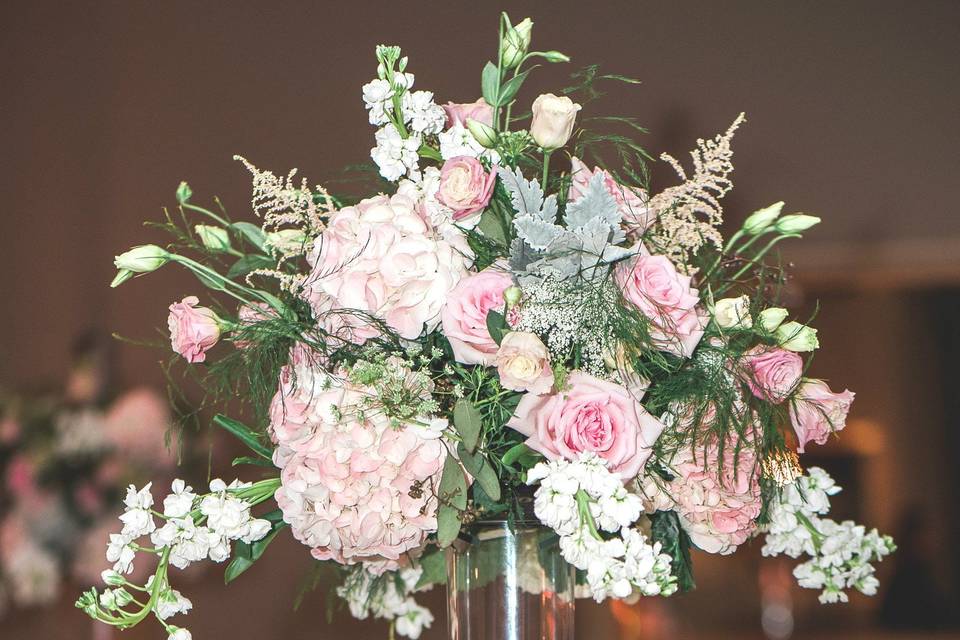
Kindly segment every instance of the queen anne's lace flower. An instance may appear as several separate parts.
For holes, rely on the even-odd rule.
[[[419,547],[437,526],[435,488],[446,456],[446,448],[430,429],[409,421],[396,428],[384,411],[352,409],[366,406],[364,399],[374,392],[371,388],[348,382],[345,374],[335,377],[316,370],[299,374],[310,365],[305,363],[295,371],[287,370],[272,405],[271,430],[278,443],[273,459],[281,471],[282,486],[275,496],[295,537],[312,548],[313,556],[322,560],[332,559],[345,564],[363,561],[398,560],[403,552]],[[429,417],[418,421],[429,425]]]

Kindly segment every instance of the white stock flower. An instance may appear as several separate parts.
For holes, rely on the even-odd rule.
[[[454,123],[450,128],[439,134],[440,148],[441,155],[445,161],[455,157],[466,156],[477,158],[485,157],[494,162],[499,161],[499,156],[495,151],[484,149],[469,130],[459,123]]]
[[[393,95],[393,91],[388,81],[384,79],[375,79],[363,86],[362,91],[363,100],[366,108],[369,112],[369,123],[375,126],[381,126],[391,122],[385,112],[390,104]]]
[[[442,107],[434,103],[432,91],[417,91],[404,94],[402,101],[402,109],[405,122],[409,124],[411,130],[420,134],[427,135],[440,133],[445,125],[446,115]]]
[[[169,631],[168,640],[192,640],[192,635],[187,629],[174,627],[169,627],[168,630]]]
[[[150,493],[151,483],[148,483],[144,488],[138,491],[134,485],[129,485],[124,501],[125,511],[119,518],[124,524],[121,534],[132,540],[152,532],[156,527],[150,508],[153,504],[153,498]]]
[[[183,518],[192,510],[193,502],[196,496],[191,487],[187,486],[183,480],[179,479],[175,479],[171,485],[171,489],[172,493],[165,497],[163,504],[163,511],[165,517],[172,518]]]
[[[113,563],[113,570],[122,574],[130,574],[133,570],[133,561],[135,557],[135,549],[130,545],[131,540],[127,537],[121,534],[110,534],[106,554],[106,560]]]
[[[380,169],[380,174],[388,181],[395,182],[405,175],[412,177],[418,175],[419,149],[422,141],[420,136],[414,134],[404,139],[393,125],[388,124],[377,131],[375,135],[376,145],[371,151],[371,157]]]
[[[192,602],[183,596],[179,591],[172,589],[167,589],[159,598],[155,608],[155,613],[161,620],[165,620],[175,615],[188,613],[192,608]]]

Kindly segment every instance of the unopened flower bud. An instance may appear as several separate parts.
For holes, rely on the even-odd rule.
[[[501,44],[501,59],[504,70],[508,70],[520,65],[529,47],[531,40],[533,23],[529,16],[516,25],[508,28],[504,34]]]
[[[114,263],[117,268],[123,270],[127,270],[137,273],[145,273],[154,271],[168,262],[170,258],[170,254],[161,247],[154,245],[142,245],[133,248],[126,252],[116,257]]]
[[[207,225],[195,225],[195,232],[205,248],[213,252],[223,253],[231,249],[229,234],[226,229],[219,227]]]
[[[306,242],[306,236],[302,230],[298,229],[284,229],[266,234],[266,244],[280,252],[285,254],[297,252],[302,250]]]
[[[778,219],[775,224],[775,229],[779,232],[785,234],[800,233],[816,225],[821,221],[819,217],[802,214],[791,214]]]
[[[718,326],[723,329],[740,328],[749,329],[752,325],[752,321],[749,310],[750,304],[750,300],[748,296],[744,295],[736,298],[724,298],[715,302],[714,311],[714,317]]]
[[[126,269],[120,269],[114,279],[111,282],[110,287],[115,288],[130,279],[134,277],[135,274],[131,271]]]
[[[757,211],[750,215],[745,221],[743,225],[743,231],[749,235],[757,235],[767,230],[774,222],[780,214],[784,205],[784,201],[780,201]]]
[[[819,342],[817,336],[817,330],[794,321],[791,321],[781,325],[776,331],[776,336],[782,348],[794,352],[807,352],[812,351],[819,347]]]
[[[122,586],[126,581],[122,575],[116,571],[109,569],[101,572],[101,578],[104,583],[109,586]]]
[[[759,324],[767,332],[774,332],[788,316],[788,311],[783,308],[776,307],[766,309],[759,314]]]
[[[548,151],[554,150],[564,146],[572,135],[573,128],[577,113],[581,109],[581,105],[575,103],[567,96],[557,96],[553,94],[542,94],[536,98],[532,106],[532,120],[530,128],[530,134],[539,146]]]
[[[522,295],[522,290],[516,286],[512,286],[503,291],[503,295],[507,310],[517,305],[521,299]]]
[[[570,60],[569,56],[558,51],[547,51],[545,52],[536,52],[535,55],[544,58],[547,62],[556,63],[562,63],[569,62]]]
[[[192,196],[192,191],[187,182],[182,180],[176,191],[176,199],[181,205],[187,203]]]
[[[467,128],[473,136],[476,141],[483,147],[487,149],[495,148],[498,140],[498,133],[490,126],[468,117],[465,122]]]

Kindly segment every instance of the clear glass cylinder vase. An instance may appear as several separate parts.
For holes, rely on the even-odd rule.
[[[476,523],[466,528],[448,554],[448,612],[449,636],[451,640],[574,640],[575,577],[574,568],[562,559],[556,533],[535,523],[511,523],[499,520]]]

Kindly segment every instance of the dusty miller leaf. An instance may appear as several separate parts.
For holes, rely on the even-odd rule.
[[[565,215],[565,222],[568,229],[572,231],[585,227],[593,220],[599,220],[607,224],[611,230],[618,228],[621,222],[621,216],[615,199],[609,192],[605,183],[605,177],[601,172],[597,172],[590,180],[585,193],[578,199],[567,204]]]

